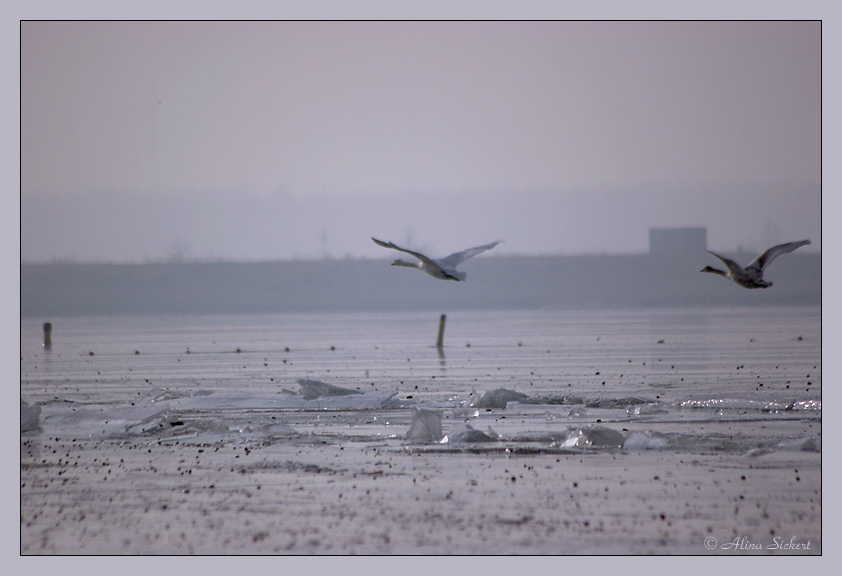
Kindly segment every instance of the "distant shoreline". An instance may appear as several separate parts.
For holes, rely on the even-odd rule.
[[[169,314],[195,314],[451,310],[648,308],[709,306],[796,305],[821,305],[821,253],[792,254],[776,260],[765,275],[775,283],[767,290],[745,290],[721,278],[698,273],[705,264],[717,265],[710,254],[694,254],[559,256],[503,256],[476,258],[464,266],[469,278],[463,283],[437,281],[417,271],[392,268],[387,260],[351,260],[251,262],[201,262],[122,264],[79,264],[73,263],[21,264],[21,317]]]

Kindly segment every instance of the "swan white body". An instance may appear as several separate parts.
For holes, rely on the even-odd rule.
[[[728,268],[727,272],[707,266],[700,271],[707,272],[723,276],[746,288],[767,288],[772,286],[772,282],[763,279],[763,273],[765,269],[774,259],[783,254],[789,253],[802,246],[810,244],[810,240],[805,240],[777,245],[765,251],[746,267],[742,268],[734,261],[710,251],[707,251],[721,260]]]
[[[407,253],[417,258],[420,262],[408,262],[398,259],[393,262],[392,266],[401,266],[420,269],[435,278],[444,280],[465,281],[467,273],[456,270],[456,266],[470,258],[494,247],[503,241],[498,241],[452,254],[444,258],[438,259],[432,259],[420,253],[400,247],[391,242],[385,242],[372,237],[373,242],[381,246]]]

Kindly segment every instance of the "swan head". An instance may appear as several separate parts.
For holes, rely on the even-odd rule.
[[[397,259],[393,261],[392,266],[398,266],[409,267],[418,268],[420,264],[416,263],[412,263],[404,261],[400,259]]]

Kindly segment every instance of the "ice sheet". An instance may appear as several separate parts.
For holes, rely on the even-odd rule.
[[[52,350],[41,347],[41,321],[21,329],[21,552],[25,554],[244,554],[391,554],[604,553],[729,554],[724,548],[705,548],[706,537],[729,543],[737,534],[768,545],[776,535],[812,542],[808,554],[821,551],[821,326],[818,308],[785,308],[767,312],[750,309],[448,314],[447,344],[441,355],[434,345],[439,315],[330,315],[53,319]],[[502,389],[516,394],[499,402],[480,403]]]

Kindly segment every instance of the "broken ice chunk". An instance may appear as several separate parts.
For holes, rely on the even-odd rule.
[[[413,407],[412,420],[408,431],[406,435],[407,440],[415,442],[438,442],[442,435],[442,421],[443,411],[433,409]]]
[[[301,379],[296,381],[301,387],[305,400],[309,400],[329,396],[342,396],[363,393],[358,390],[349,389],[340,387],[330,384],[315,380]]]

